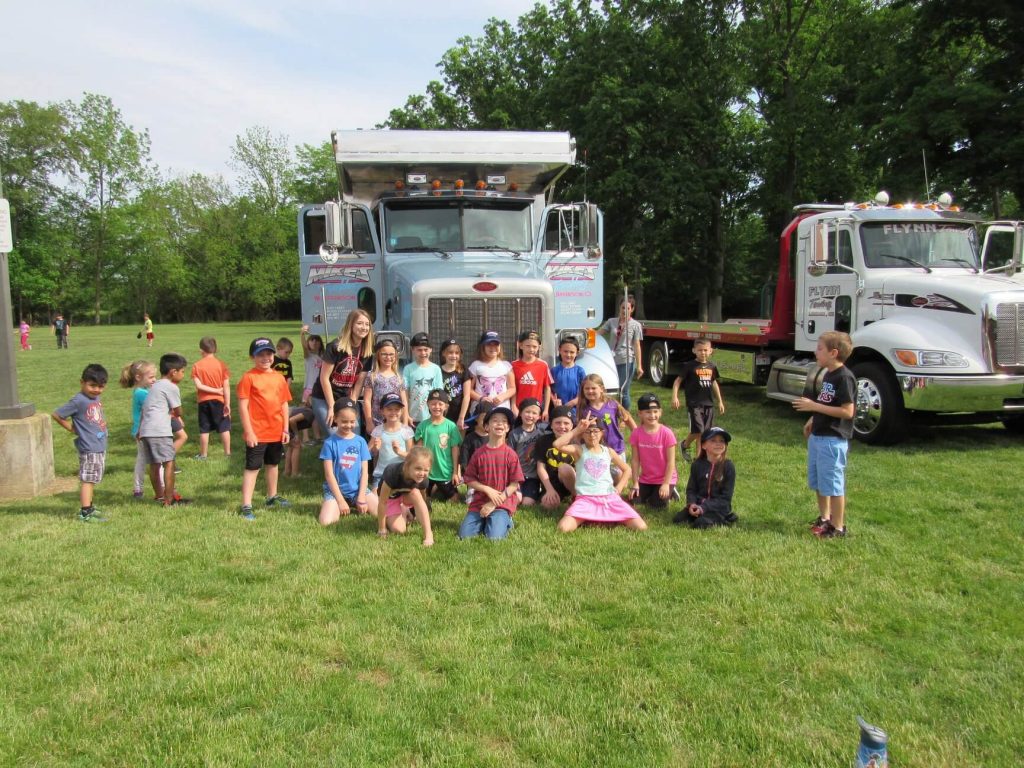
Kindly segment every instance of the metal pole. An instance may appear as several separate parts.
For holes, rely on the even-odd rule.
[[[29,403],[20,403],[18,395],[13,325],[13,311],[10,292],[8,257],[7,252],[0,252],[0,327],[0,381],[0,419],[18,419],[30,417],[35,413],[34,405]],[[0,168],[0,199],[3,199],[2,170]]]

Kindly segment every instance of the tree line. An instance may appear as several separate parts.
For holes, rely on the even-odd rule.
[[[439,77],[390,113],[382,128],[566,130],[576,137],[581,163],[562,182],[561,198],[591,200],[604,208],[608,285],[616,292],[625,283],[639,295],[641,315],[757,315],[761,287],[773,277],[777,236],[798,202],[864,200],[883,187],[896,199],[923,199],[950,190],[962,205],[993,217],[1016,216],[1024,191],[1024,9],[1010,1],[876,0],[556,0],[535,6],[515,23],[492,19],[478,36],[463,37],[440,57]],[[230,163],[240,176],[236,187],[209,175],[164,178],[149,158],[149,137],[127,125],[109,99],[87,93],[79,103],[40,105],[29,102],[0,103],[0,157],[5,193],[11,200],[17,241],[11,264],[14,311],[44,313],[58,307],[96,320],[132,318],[145,309],[162,321],[228,319],[296,315],[298,302],[295,218],[297,206],[337,195],[330,145],[288,147],[287,139],[263,127],[250,128],[230,149]]]

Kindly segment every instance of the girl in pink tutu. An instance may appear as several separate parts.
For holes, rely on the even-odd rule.
[[[566,533],[574,531],[581,523],[622,524],[633,530],[646,530],[647,525],[636,511],[620,497],[629,482],[631,470],[619,454],[602,444],[605,433],[596,417],[583,417],[573,430],[557,438],[552,446],[574,457],[576,470],[576,499],[568,508],[558,524],[559,531]],[[620,472],[617,483],[613,482],[611,469],[614,465]],[[582,436],[582,446],[572,441]]]

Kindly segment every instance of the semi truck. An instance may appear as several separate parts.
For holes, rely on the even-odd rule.
[[[998,420],[1015,432],[1024,431],[1024,287],[1012,268],[983,272],[986,255],[981,236],[985,224],[980,217],[961,211],[947,194],[930,203],[891,204],[883,191],[872,202],[799,205],[780,238],[776,277],[762,290],[762,317],[714,323],[683,321],[644,321],[649,376],[657,383],[670,384],[679,365],[690,357],[693,339],[709,338],[716,347],[714,359],[723,377],[766,386],[767,397],[789,402],[810,392],[820,374],[812,353],[821,334],[832,329],[849,333],[855,345],[848,364],[858,379],[854,435],[867,443],[893,443],[905,436],[908,421],[975,423]],[[1020,264],[1021,230],[1018,222],[999,222],[1001,234],[1013,233],[1009,264]]]
[[[425,331],[436,346],[450,337],[459,341],[469,365],[484,330],[499,332],[505,359],[515,359],[518,334],[533,329],[541,335],[543,357],[553,362],[561,339],[572,336],[581,347],[578,362],[586,372],[601,375],[610,391],[618,391],[616,368],[607,341],[595,333],[603,314],[603,215],[593,203],[555,202],[555,183],[576,161],[574,139],[564,132],[341,130],[331,133],[339,184],[339,199],[301,208],[298,219],[302,314],[312,331],[329,338],[338,332],[349,312],[358,307],[370,313],[378,338],[391,338],[403,357],[409,357],[409,338]]]

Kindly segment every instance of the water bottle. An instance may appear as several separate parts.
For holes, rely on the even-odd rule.
[[[860,739],[854,768],[888,768],[887,744],[888,738],[887,734],[879,728],[869,724],[861,717],[857,717],[857,721],[860,728]]]

